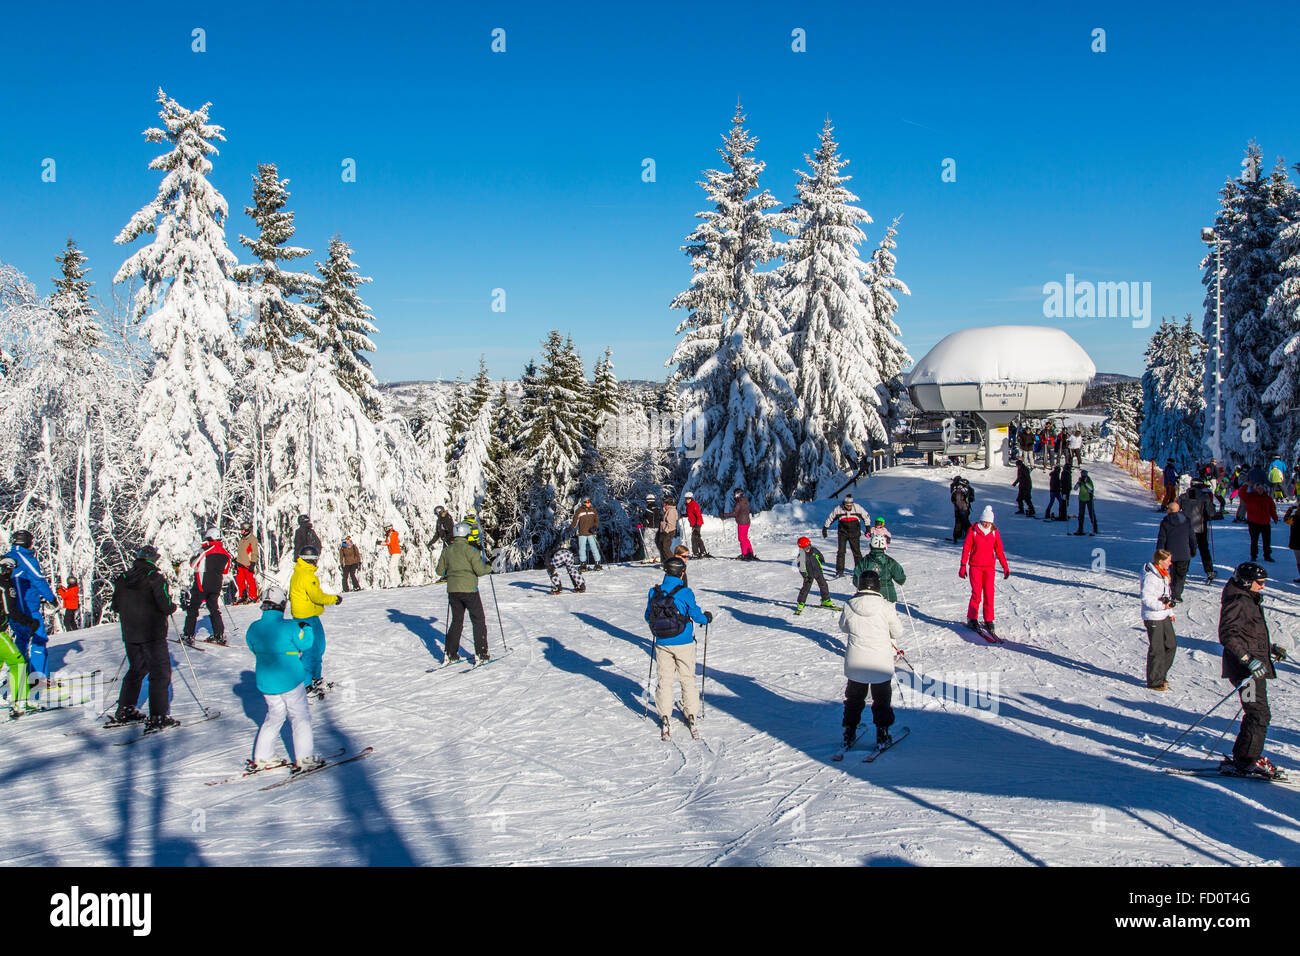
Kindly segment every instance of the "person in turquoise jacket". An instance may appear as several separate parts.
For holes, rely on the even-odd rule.
[[[288,602],[284,590],[272,585],[265,591],[262,606],[262,617],[247,628],[246,643],[256,657],[255,685],[266,701],[268,712],[257,734],[249,771],[254,772],[284,765],[287,761],[272,759],[276,742],[287,716],[291,726],[295,764],[300,769],[310,769],[323,763],[315,753],[305,685],[309,678],[301,657],[312,648],[314,637],[312,628],[305,622],[284,619],[284,611]]]

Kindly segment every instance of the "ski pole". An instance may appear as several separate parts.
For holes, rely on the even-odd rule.
[[[113,683],[117,682],[121,674],[122,669],[125,665],[127,658],[125,654],[112,680],[106,683]],[[108,709],[112,708],[115,704],[110,704],[108,708],[106,708],[96,715],[95,719],[97,720],[101,718],[107,713]]]
[[[650,686],[652,678],[657,644],[657,635],[652,635],[652,645],[650,651],[650,667],[645,686],[645,694],[644,698],[645,706],[643,712],[643,721],[648,715],[648,709],[650,698]]]
[[[1215,742],[1214,746],[1209,751],[1210,755],[1214,756],[1218,751],[1219,744],[1223,739],[1228,731],[1235,723],[1238,717],[1241,715],[1243,708],[1239,706],[1237,713],[1224,729],[1220,736]]]
[[[700,710],[698,718],[702,719],[704,712],[704,689],[707,679],[707,655],[708,643],[709,623],[705,622],[704,646],[702,672],[700,695]]]
[[[499,630],[504,648],[507,653],[509,648],[505,638],[495,587],[494,581],[491,574],[488,574],[493,596],[494,606],[498,618]]]
[[[1208,711],[1200,717],[1159,754],[1149,762],[1148,766],[1153,765],[1157,762],[1185,736],[1216,710],[1234,694],[1240,692],[1253,678],[1253,674],[1245,678],[1222,698]]]
[[[192,664],[192,661],[188,652],[188,645],[185,643],[184,636],[176,625],[173,613],[168,615],[173,627],[176,631],[188,666],[194,679],[195,685],[198,689],[198,695],[191,688],[191,693],[195,698],[205,716],[208,716],[208,709],[200,699],[200,695],[207,696],[202,694],[202,688]]]

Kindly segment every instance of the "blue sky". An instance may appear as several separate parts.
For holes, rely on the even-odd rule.
[[[1292,42],[1300,23],[1294,3],[1231,17],[1212,4],[1005,6],[818,4],[808,11],[787,3],[603,5],[548,10],[520,3],[451,8],[327,2],[309,5],[224,3],[208,13],[167,5],[18,5],[5,14],[11,41],[0,65],[0,259],[20,267],[47,292],[56,254],[71,234],[88,254],[101,297],[128,251],[111,240],[158,186],[147,164],[159,150],[139,134],[157,121],[158,86],[190,108],[211,100],[211,120],[227,130],[212,178],[232,207],[229,242],[254,228],[244,212],[257,162],[275,162],[290,182],[300,242],[320,256],[336,231],[352,245],[381,331],[374,366],[384,380],[471,375],[482,351],[495,377],[515,377],[549,327],[571,332],[588,363],[611,345],[620,378],[661,378],[680,315],[666,306],[691,277],[681,246],[705,200],[697,184],[741,99],[767,169],[761,182],[785,203],[829,113],[857,191],[870,214],[869,245],[901,214],[897,274],[912,287],[896,318],[915,358],[952,330],[982,323],[1044,323],[1042,284],[1066,280],[1150,282],[1154,317],[1201,313],[1199,228],[1211,221],[1224,177],[1236,174],[1248,140],[1259,139],[1269,168],[1278,155],[1300,160],[1300,122]],[[1140,372],[1148,330],[1126,319],[1060,319],[1104,371]],[[506,53],[491,53],[491,30],[506,30]],[[207,52],[191,52],[193,28],[206,30]],[[341,181],[343,158],[356,159],[357,182]],[[506,313],[490,311],[494,288],[506,289]],[[791,51],[793,29],[806,30],[807,53]],[[941,181],[943,159],[956,160],[957,182]],[[56,182],[40,181],[44,158],[56,160]],[[641,182],[645,157],[655,159],[657,182]],[[1106,29],[1106,53],[1089,49],[1097,27]]]

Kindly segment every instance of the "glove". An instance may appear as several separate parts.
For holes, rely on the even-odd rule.
[[[711,623],[713,619],[713,614],[709,611],[705,611],[704,614],[707,623]]]
[[[1280,645],[1274,644],[1270,646],[1273,659],[1279,661],[1283,661],[1287,660],[1287,651]]]
[[[336,606],[341,605],[342,601],[342,599],[341,595],[336,595],[336,599],[335,604]]]
[[[959,570],[959,577],[963,579],[967,578],[967,570],[965,566],[962,566]]]
[[[822,534],[824,539],[828,539],[828,529],[824,528],[823,529]]]
[[[1009,578],[1010,574],[1009,569],[1004,569],[1004,580],[1008,578]]]
[[[1244,661],[1252,677],[1261,677],[1265,669],[1265,665],[1263,661],[1254,658],[1250,658]]]

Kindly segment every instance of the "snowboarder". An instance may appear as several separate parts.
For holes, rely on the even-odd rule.
[[[657,536],[662,514],[657,502],[656,496],[652,493],[647,493],[642,511],[641,521],[637,526],[641,536],[643,548],[642,564],[649,564],[659,563],[661,559],[657,557]]]
[[[1031,517],[1036,516],[1032,500],[1032,475],[1029,465],[1022,459],[1017,465],[1017,477],[1011,484],[1019,488],[1017,499],[1017,514],[1026,514]]]
[[[64,586],[56,587],[56,594],[61,604],[63,611],[63,626],[65,631],[69,632],[77,630],[77,621],[79,609],[79,587],[77,577],[69,575]]]
[[[258,600],[258,590],[256,580],[256,569],[260,556],[258,541],[254,535],[251,523],[245,522],[241,528],[241,537],[237,540],[235,557],[236,573],[236,603],[240,605],[254,603]]]
[[[585,580],[572,551],[567,547],[562,545],[557,547],[547,562],[547,568],[552,587],[550,594],[557,595],[563,592],[560,573],[561,569],[566,570],[575,593],[585,593]]]
[[[315,547],[319,555],[321,548],[321,542],[312,525],[310,517],[306,515],[299,515],[297,528],[294,535],[294,557],[300,556],[303,546],[310,545]]]
[[[1208,583],[1212,582],[1216,576],[1208,536],[1210,528],[1209,522],[1220,519],[1223,515],[1215,508],[1215,500],[1209,492],[1203,480],[1197,479],[1191,483],[1189,490],[1178,498],[1180,506],[1190,521]]]
[[[1278,518],[1274,499],[1265,485],[1261,483],[1252,485],[1247,489],[1242,491],[1240,496],[1245,505],[1250,545],[1250,562],[1257,562],[1261,535],[1263,542],[1263,560],[1269,562],[1273,561],[1271,545],[1271,524],[1277,522]]]
[[[301,657],[302,667],[306,675],[308,691],[322,696],[324,684],[322,674],[323,658],[326,648],[326,641],[321,616],[325,606],[341,604],[341,596],[323,593],[317,574],[319,552],[313,545],[306,545],[298,557],[290,580],[289,597],[291,615],[296,623],[311,629],[313,637],[310,647],[304,650]]]
[[[1266,681],[1277,677],[1272,661],[1286,659],[1286,651],[1279,645],[1270,643],[1270,637],[1262,606],[1262,594],[1268,573],[1261,565],[1249,562],[1240,564],[1222,592],[1219,637],[1222,647],[1222,676],[1237,686],[1250,677],[1250,683],[1239,690],[1243,715],[1230,762],[1226,759],[1220,769],[1272,777],[1278,775],[1274,764],[1262,754],[1270,718]]]
[[[805,606],[805,602],[815,581],[819,588],[822,607],[835,608],[823,573],[824,563],[823,554],[813,546],[811,540],[806,537],[800,537],[797,542],[798,549],[797,564],[802,580],[802,584],[796,600],[795,615],[801,614]]]
[[[1192,556],[1196,549],[1195,535],[1188,517],[1182,513],[1181,506],[1178,500],[1169,502],[1168,511],[1158,528],[1157,549],[1171,553],[1170,586],[1172,605],[1177,605],[1182,599],[1185,580]]]
[[[969,577],[971,588],[971,597],[968,606],[967,625],[978,632],[980,628],[977,618],[982,598],[984,616],[983,628],[996,637],[994,622],[995,562],[1001,562],[1005,578],[1009,577],[1009,570],[999,532],[994,523],[994,513],[992,507],[986,505],[977,524],[970,529],[964,542],[959,575],[963,579]]]
[[[15,530],[11,536],[11,550],[6,554],[16,562],[11,576],[19,607],[28,620],[35,621],[34,627],[27,625],[24,620],[12,617],[10,627],[16,647],[28,661],[29,677],[47,677],[47,649],[48,639],[44,617],[41,611],[42,602],[57,605],[57,597],[44,577],[38,561],[32,552],[33,537],[29,530]]]
[[[965,537],[971,526],[970,515],[975,497],[975,492],[969,481],[963,475],[956,475],[950,484],[950,497],[954,510],[954,520],[953,543],[964,541]]]
[[[865,558],[853,569],[855,587],[859,587],[858,580],[864,572],[871,571],[876,573],[878,581],[878,590],[885,599],[892,603],[896,603],[897,595],[895,584],[906,584],[906,576],[901,564],[887,554],[888,540],[886,536],[873,530],[869,543],[869,549]]]
[[[681,700],[683,716],[693,736],[697,736],[696,717],[699,711],[699,696],[695,681],[695,650],[694,623],[710,624],[714,616],[698,607],[693,591],[685,583],[686,563],[675,557],[663,563],[664,577],[662,583],[649,589],[644,618],[649,624],[654,637],[655,663],[660,674],[654,702],[660,718],[662,739],[669,739],[674,677],[681,684]]]
[[[600,523],[599,516],[595,508],[591,497],[585,497],[576,512],[566,533],[577,532],[579,545],[578,555],[582,571],[588,569],[588,551],[593,559],[591,570],[602,571],[602,558],[596,536]]]
[[[349,534],[344,538],[340,546],[339,560],[342,571],[342,589],[345,593],[349,591],[349,580],[352,585],[351,590],[358,591],[362,589],[358,579],[358,574],[361,563],[361,553]]]
[[[145,715],[137,707],[143,682],[148,679],[149,715],[145,729],[153,731],[176,726],[180,723],[169,716],[172,665],[167,643],[168,619],[175,611],[164,576],[157,567],[158,552],[152,545],[145,545],[139,552],[131,568],[116,578],[111,605],[113,611],[119,615],[122,637],[130,666],[122,684],[114,717],[115,722],[145,720]]]
[[[466,521],[455,525],[453,542],[439,557],[436,573],[447,578],[448,598],[451,607],[452,619],[446,633],[445,664],[454,664],[460,661],[459,646],[467,610],[471,618],[477,665],[490,661],[485,613],[478,589],[478,578],[492,573],[491,568],[484,562],[482,553],[467,540],[473,529]]]
[[[678,532],[679,513],[670,491],[666,491],[656,539],[661,560],[666,561],[672,557],[673,542]]]
[[[183,638],[193,645],[200,606],[206,603],[213,635],[207,642],[225,645],[224,622],[220,611],[219,598],[223,577],[230,571],[231,557],[221,542],[219,531],[215,528],[209,528],[201,545],[199,553],[191,562],[194,578],[183,630]]]
[[[737,525],[738,542],[741,550],[738,560],[757,560],[749,540],[749,534],[752,516],[750,503],[748,497],[742,489],[737,488],[733,493],[733,511],[721,514],[722,519],[735,518]]]
[[[898,640],[902,637],[903,627],[895,609],[880,593],[880,580],[874,571],[866,570],[859,576],[856,595],[846,603],[841,615],[840,630],[848,635],[844,664],[847,682],[844,694],[843,727],[843,746],[847,750],[855,740],[868,693],[872,696],[872,713],[877,747],[886,747],[892,742],[889,730],[895,719],[892,703],[892,685]]]
[[[1143,570],[1140,581],[1141,616],[1148,634],[1149,644],[1146,668],[1146,683],[1149,690],[1165,691],[1169,689],[1166,678],[1173,661],[1177,646],[1174,624],[1175,618],[1173,611],[1174,601],[1171,594],[1170,579],[1171,552],[1159,548]]]
[[[1084,534],[1083,528],[1085,512],[1090,516],[1093,530],[1091,534],[1095,536],[1098,532],[1097,521],[1094,506],[1094,499],[1095,493],[1094,484],[1087,470],[1081,468],[1079,481],[1075,485],[1079,492],[1079,504],[1078,527],[1074,534],[1080,536]]]
[[[26,656],[19,650],[10,627],[21,623],[33,631],[38,623],[21,609],[13,576],[18,563],[10,554],[0,558],[0,665],[7,666],[9,674],[9,697],[11,714],[16,717],[29,710],[36,709],[37,705],[29,702],[29,665]]]
[[[703,518],[702,511],[692,492],[687,491],[685,495],[685,508],[686,518],[691,530],[691,545],[693,556],[697,558],[710,557],[702,538],[702,532]]]
[[[256,657],[255,682],[267,705],[267,713],[256,735],[252,757],[246,768],[254,772],[282,765],[282,761],[273,759],[276,741],[287,717],[290,724],[293,743],[293,764],[299,771],[317,768],[325,762],[315,754],[306,685],[312,680],[304,661],[312,650],[315,631],[303,621],[287,620],[283,616],[287,600],[283,589],[273,585],[267,589],[261,605],[262,615],[246,631],[246,644]]]
[[[387,550],[388,556],[386,586],[390,588],[399,587],[401,583],[400,567],[402,551],[398,533],[391,523],[385,526],[383,545]]]
[[[823,539],[827,538],[830,525],[837,524],[837,546],[836,577],[840,577],[844,572],[846,560],[846,547],[852,551],[854,566],[862,560],[861,541],[862,534],[870,525],[870,516],[867,511],[855,503],[852,495],[846,494],[841,503],[830,512],[823,526]]]

